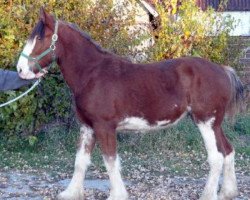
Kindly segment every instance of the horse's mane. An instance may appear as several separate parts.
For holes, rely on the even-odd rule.
[[[73,23],[63,22],[64,23],[68,25],[71,29],[77,32],[86,40],[95,46],[97,50],[101,53],[110,55],[118,57],[123,60],[125,60],[129,62],[132,62],[127,57],[119,56],[101,47],[96,41],[91,38],[89,34],[84,31],[81,30],[77,25]],[[38,35],[40,39],[44,39],[45,35],[45,25],[41,19],[40,19],[33,30],[29,38],[30,39],[32,40],[33,39]]]
[[[65,23],[72,29],[78,32],[83,37],[88,41],[94,45],[98,50],[104,53],[112,53],[104,49],[95,41],[90,37],[90,35],[80,29],[76,24],[72,23],[63,22]],[[45,25],[41,19],[40,19],[33,30],[29,38],[32,39],[34,39],[37,35],[41,38],[39,39],[43,39],[45,35]]]
[[[41,39],[43,39],[45,35],[45,25],[41,19],[40,19],[33,30],[29,38],[30,39],[32,40],[33,39],[38,35],[40,38]]]
[[[112,54],[112,53],[103,48],[94,40],[93,40],[89,34],[79,28],[79,26],[73,23],[67,23],[70,28],[78,32],[83,37],[88,41],[94,45],[99,51],[103,53],[107,53]]]
[[[93,40],[89,34],[79,28],[80,27],[73,23],[68,23],[66,22],[71,29],[78,32],[81,36],[94,45],[98,51],[102,53],[107,54],[118,57],[123,60],[125,60],[129,62],[130,62],[132,61],[128,58],[123,56],[120,56],[103,48],[94,40]]]

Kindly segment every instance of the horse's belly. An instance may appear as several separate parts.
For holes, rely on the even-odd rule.
[[[185,113],[184,113],[177,119],[173,120],[165,119],[167,120],[156,121],[155,123],[151,123],[151,125],[146,119],[137,117],[128,117],[126,118],[118,124],[117,129],[119,131],[135,131],[142,132],[158,130],[164,129],[172,125],[174,125],[187,114]]]

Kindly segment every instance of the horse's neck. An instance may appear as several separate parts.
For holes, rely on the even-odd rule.
[[[58,61],[58,63],[65,80],[73,92],[75,94],[79,93],[82,89],[88,79],[90,73],[94,68],[98,67],[98,63],[101,62],[102,56],[101,52],[97,50],[95,46],[89,42],[81,38],[76,38],[73,36],[67,37],[67,35],[64,35],[60,44],[60,49],[61,49]]]

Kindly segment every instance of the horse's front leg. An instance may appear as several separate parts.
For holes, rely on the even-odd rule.
[[[59,194],[58,197],[59,200],[83,200],[84,196],[83,183],[86,171],[91,162],[90,157],[92,151],[95,144],[95,138],[93,134],[93,130],[89,127],[85,126],[82,126],[81,129],[80,134],[81,132],[80,139],[78,149],[76,156],[75,163],[75,167],[72,179],[66,190]]]
[[[119,157],[117,153],[117,144],[115,128],[111,126],[106,125],[98,124],[95,128],[96,137],[98,142],[99,142],[102,152],[105,165],[110,179],[111,187],[110,195],[108,199],[109,200],[124,200],[128,199],[128,194],[126,190],[121,176],[120,169],[120,162]]]

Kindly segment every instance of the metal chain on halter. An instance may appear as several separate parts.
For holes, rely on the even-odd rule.
[[[58,39],[58,20],[56,20],[55,24],[55,28],[53,36],[52,34],[52,39],[50,47],[38,56],[39,57],[34,58],[27,55],[22,52],[21,55],[22,56],[23,56],[29,60],[37,61],[35,65],[41,73],[41,70],[43,73],[43,70],[38,62],[38,61],[49,53],[52,52],[52,62],[49,64],[48,69],[49,69],[56,65],[56,56],[55,52],[56,46],[55,47],[56,42]],[[41,82],[41,78],[40,78],[33,84],[31,88],[30,88],[26,91],[17,97],[13,99],[8,101],[5,103],[0,104],[0,108],[8,105],[18,100],[26,95],[30,92]]]
[[[56,62],[56,55],[55,53],[56,45],[55,45],[58,39],[58,20],[56,20],[55,25],[54,34],[52,36],[52,41],[50,47],[50,48],[52,51],[52,62],[49,66],[48,68],[50,68],[54,66],[55,66]]]

